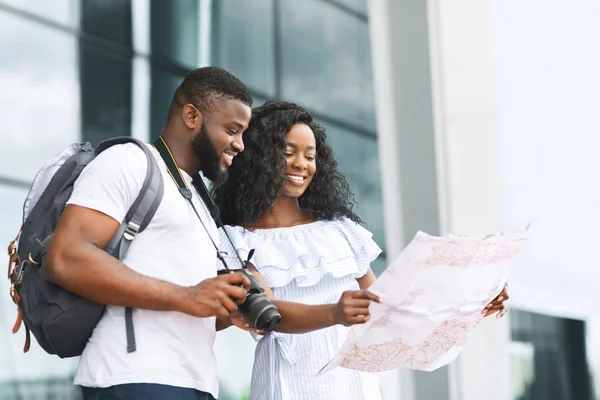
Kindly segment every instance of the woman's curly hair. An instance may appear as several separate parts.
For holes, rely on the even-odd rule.
[[[337,164],[331,148],[326,142],[325,130],[315,122],[307,110],[293,103],[271,101],[253,110],[249,126],[244,133],[245,150],[236,156],[233,163],[229,168],[229,177],[225,183],[212,191],[220,211],[223,222],[230,225],[255,226],[261,216],[267,211],[272,211],[276,198],[282,194],[282,188],[285,182],[285,154],[286,144],[285,137],[295,123],[304,123],[310,127],[316,138],[316,172],[311,183],[305,192],[299,199],[300,208],[314,218],[328,220],[346,217],[356,222],[360,222],[359,217],[352,211],[355,201],[345,177],[337,171]]]

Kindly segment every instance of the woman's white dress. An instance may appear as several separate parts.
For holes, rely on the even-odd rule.
[[[382,251],[372,239],[372,234],[361,226],[346,218],[335,220],[320,221],[288,228],[258,229],[251,232],[240,227],[228,227],[227,231],[233,236],[238,248],[247,244],[249,249],[240,249],[243,255],[250,249],[255,249],[253,262],[278,299],[314,305],[320,304],[337,303],[345,290],[359,290],[356,278],[362,277],[368,270],[372,262]],[[320,369],[334,357],[346,338],[349,328],[340,325],[302,334],[271,333],[263,337],[256,335],[257,342],[252,378],[252,400],[297,400],[312,399],[377,400],[381,398],[376,375],[343,368],[336,368],[317,376]],[[221,236],[221,246],[227,240]],[[245,240],[239,242],[239,235]]]

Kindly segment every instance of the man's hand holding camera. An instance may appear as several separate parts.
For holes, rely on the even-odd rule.
[[[236,312],[240,304],[244,303],[247,291],[250,287],[250,280],[244,275],[240,273],[230,273],[207,279],[194,286],[186,288],[186,301],[182,311],[188,314],[203,318],[215,316],[216,317],[227,317],[232,313]]]

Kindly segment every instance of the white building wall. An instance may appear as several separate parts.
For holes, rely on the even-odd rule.
[[[490,3],[476,0],[431,0],[427,2],[396,0],[371,0],[370,11],[380,157],[384,179],[383,191],[386,220],[386,239],[391,257],[400,252],[416,229],[443,234],[450,232],[465,234],[489,233],[500,229],[499,176],[496,152],[496,131],[491,40]],[[483,322],[471,337],[461,356],[451,367],[428,374],[398,371],[402,399],[511,400],[509,373],[509,334],[508,317],[498,321],[494,319]],[[418,202],[425,203],[431,208],[417,206]],[[424,190],[429,184],[435,187]],[[410,158],[408,163],[402,156]]]
[[[439,168],[440,192],[444,194],[445,226],[448,232],[463,234],[484,234],[500,230],[500,194],[493,78],[493,52],[491,26],[490,2],[475,0],[431,0],[429,16],[436,119],[437,152]],[[458,360],[450,367],[452,379],[451,390],[453,400],[511,400],[509,355],[510,335],[508,317],[498,321],[487,319],[474,331]]]

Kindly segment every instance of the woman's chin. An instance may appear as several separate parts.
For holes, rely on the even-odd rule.
[[[306,190],[302,187],[291,187],[290,189],[289,185],[285,185],[282,191],[283,196],[286,197],[298,198],[302,196]]]

